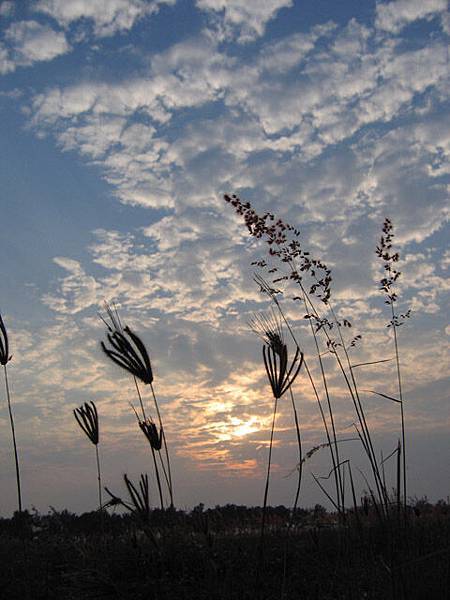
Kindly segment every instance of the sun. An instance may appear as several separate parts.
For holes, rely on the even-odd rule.
[[[254,432],[258,431],[257,421],[256,417],[251,417],[247,420],[243,420],[233,416],[230,420],[231,430],[230,432],[233,437],[243,437]]]

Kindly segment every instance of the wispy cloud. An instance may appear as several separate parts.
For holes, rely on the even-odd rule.
[[[0,73],[5,74],[13,71],[19,66],[29,66],[36,62],[45,61],[49,61],[70,51],[70,47],[63,32],[53,30],[51,27],[29,20],[31,21],[20,21],[12,23],[5,31],[5,41],[0,47]]]
[[[66,28],[73,23],[82,19],[92,23],[95,35],[101,37],[114,35],[115,33],[131,29],[138,20],[146,16],[156,13],[161,5],[174,5],[177,0],[155,0],[151,1],[137,0],[97,0],[93,2],[86,0],[38,0],[34,8],[36,12],[44,13],[57,21],[62,27]]]
[[[446,0],[430,0],[426,2],[422,2],[419,0],[394,0],[387,3],[377,3],[376,12],[376,19],[375,23],[376,27],[385,31],[396,34],[400,32],[402,28],[417,20],[425,19],[429,20],[438,16],[444,16],[448,8]]]
[[[292,0],[266,0],[262,2],[251,3],[244,0],[196,0],[196,4],[199,9],[211,12],[214,16],[212,23],[217,33],[224,38],[231,38],[236,37],[238,42],[244,43],[249,42],[264,34],[266,25],[270,20],[274,18],[278,11],[283,8],[290,8],[292,5]]]
[[[373,252],[384,216],[393,218],[401,259],[400,304],[413,309],[413,323],[401,329],[402,364],[412,426],[445,427],[443,311],[450,293],[443,269],[449,260],[441,239],[448,210],[450,135],[446,109],[448,68],[443,2],[378,2],[369,20],[334,23],[325,19],[305,30],[265,37],[267,25],[294,5],[291,1],[254,2],[198,0],[192,9],[199,18],[198,30],[155,47],[143,43],[137,56],[131,29],[163,3],[120,0],[94,3],[42,0],[33,6],[42,21],[8,22],[9,46],[3,51],[4,71],[50,58],[49,45],[26,43],[32,27],[60,37],[60,55],[69,51],[67,38],[74,47],[77,27],[90,31],[110,54],[80,51],[80,68],[70,70],[57,82],[51,78],[16,96],[31,131],[104,178],[113,199],[115,214],[97,220],[75,260],[65,248],[54,252],[51,283],[39,293],[53,320],[51,326],[18,329],[24,371],[23,407],[40,393],[36,430],[53,407],[52,422],[62,428],[61,440],[70,439],[69,404],[94,398],[104,410],[109,444],[118,451],[127,434],[137,429],[127,406],[134,392],[115,368],[104,361],[97,345],[103,329],[95,314],[104,299],[117,301],[127,323],[136,327],[148,343],[158,377],[158,392],[168,413],[167,428],[185,472],[239,474],[259,476],[264,459],[270,400],[258,343],[245,326],[252,313],[268,306],[252,281],[253,261],[265,253],[265,247],[248,237],[241,220],[223,205],[223,192],[237,192],[252,201],[260,212],[273,211],[301,229],[302,244],[333,269],[333,295],[337,312],[352,319],[363,338],[356,351],[361,359],[376,360],[392,343],[377,285],[382,269]],[[304,436],[311,445],[321,440],[320,421],[308,381],[298,379]],[[287,405],[282,405],[277,432],[280,469],[295,464],[296,457]],[[330,365],[330,387],[339,409],[338,425],[344,432],[353,418],[339,375]],[[304,313],[286,289],[286,309],[308,353],[312,353]],[[365,401],[376,430],[393,432],[393,405],[382,408],[369,396]],[[388,393],[394,366],[389,363],[359,373],[368,388],[383,379]],[[421,394],[424,385],[432,386],[433,415],[427,415]],[[119,76],[110,66],[116,59],[126,63]],[[64,32],[51,30],[43,21],[56,22]]]

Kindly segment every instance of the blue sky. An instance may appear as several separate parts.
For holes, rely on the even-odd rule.
[[[303,244],[334,269],[333,297],[341,315],[350,317],[363,338],[357,356],[375,359],[392,347],[376,282],[380,272],[374,252],[384,217],[392,218],[402,259],[401,308],[412,308],[412,317],[400,332],[406,401],[410,493],[438,498],[450,494],[445,476],[450,458],[448,394],[448,202],[449,166],[448,37],[450,26],[446,1],[336,2],[329,0],[154,0],[41,0],[20,2],[0,1],[1,219],[2,283],[0,309],[9,329],[14,356],[10,366],[26,503],[45,511],[49,505],[84,511],[95,503],[92,449],[76,427],[71,410],[86,400],[96,400],[102,421],[101,448],[107,484],[118,490],[123,472],[132,476],[150,468],[149,454],[127,402],[134,400],[131,382],[103,359],[98,345],[104,331],[96,314],[105,299],[117,301],[124,319],[140,333],[150,349],[174,460],[177,504],[260,503],[271,406],[259,342],[245,326],[251,314],[269,308],[252,281],[252,261],[264,252],[222,200],[223,193],[239,193],[261,212],[271,210],[301,228]],[[294,489],[295,441],[287,408],[282,405],[276,440],[272,502],[290,503]],[[388,454],[395,446],[399,430],[396,408],[370,396],[365,399],[379,449]],[[318,412],[306,380],[297,381],[305,450],[323,441]],[[304,479],[302,505],[325,501],[309,473],[327,473],[327,454],[316,454]],[[14,480],[5,402],[0,417],[2,490]],[[353,416],[337,374],[331,376],[340,433],[347,436]],[[360,385],[396,392],[392,366],[366,372]],[[312,349],[301,310],[286,304],[307,354]],[[15,503],[13,487],[0,499],[0,513],[10,513]],[[349,443],[347,456],[364,469],[359,448]]]

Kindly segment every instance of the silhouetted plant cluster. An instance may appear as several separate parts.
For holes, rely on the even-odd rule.
[[[105,514],[101,524],[98,512],[77,515],[64,511],[41,515],[24,511],[9,519],[0,519],[0,587],[3,596],[9,600],[28,598],[35,600],[114,598],[134,600],[140,598],[226,600],[280,600],[283,571],[287,569],[283,593],[286,600],[302,597],[306,600],[367,598],[389,600],[440,600],[447,597],[450,568],[448,549],[450,538],[450,511],[448,502],[441,501],[432,506],[425,498],[417,500],[407,529],[392,521],[389,535],[374,513],[370,498],[360,510],[360,520],[344,530],[337,526],[336,516],[320,505],[296,511],[294,528],[296,535],[291,537],[290,559],[286,566],[281,559],[285,543],[285,524],[291,513],[285,506],[267,507],[267,562],[260,574],[261,583],[259,596],[255,595],[254,582],[257,566],[256,547],[262,508],[227,505],[209,509],[199,505],[189,512],[152,510],[150,518],[155,540],[148,534],[149,528],[131,514]]]
[[[137,597],[174,598],[282,598],[348,598],[419,598],[424,588],[413,567],[436,560],[450,583],[450,526],[448,501],[433,506],[424,499],[408,503],[406,469],[406,439],[398,331],[412,311],[398,312],[399,253],[394,250],[394,231],[392,221],[386,218],[376,252],[384,271],[378,286],[390,308],[389,327],[396,357],[357,362],[350,356],[363,336],[349,333],[353,326],[348,318],[339,316],[333,305],[331,270],[302,247],[300,231],[268,211],[260,216],[251,204],[234,195],[223,197],[242,218],[250,235],[268,245],[268,258],[255,261],[255,282],[270,303],[270,312],[254,315],[249,324],[262,341],[262,359],[273,402],[266,475],[262,506],[250,508],[231,505],[207,510],[201,503],[189,513],[176,510],[168,445],[154,384],[154,372],[149,352],[139,334],[122,323],[116,306],[105,303],[105,313],[101,318],[106,327],[106,340],[100,342],[102,353],[133,380],[138,400],[130,405],[151,452],[160,508],[152,507],[149,474],[143,473],[136,482],[124,473],[125,496],[102,487],[99,452],[100,434],[99,416],[95,402],[87,402],[73,411],[76,421],[96,450],[99,510],[79,518],[65,511],[42,517],[22,510],[19,463],[7,368],[11,359],[7,329],[0,314],[0,363],[3,367],[16,470],[18,509],[12,520],[0,519],[0,553],[15,555],[8,546],[20,537],[23,543],[23,565],[15,565],[14,583],[36,547],[41,554],[34,556],[40,572],[43,548],[52,553],[57,545],[60,559],[53,566],[58,596],[53,596],[47,580],[38,591],[11,597],[48,598]],[[279,404],[289,395],[298,450],[297,483],[291,508],[268,506],[272,454]],[[362,394],[372,394],[400,405],[401,439],[386,457],[376,452]],[[303,453],[299,413],[294,392],[303,371],[316,400],[326,439]],[[330,452],[330,473],[312,477],[335,509],[331,514],[319,504],[312,510],[298,509],[304,464],[323,448]],[[340,435],[335,421],[332,375],[323,357],[332,357],[354,412],[353,437]],[[360,388],[358,369],[395,360],[399,396]],[[358,501],[351,460],[346,457],[341,444],[358,440],[371,471],[361,474],[367,490]],[[300,321],[308,324],[314,351],[308,355],[282,303],[289,285],[294,286]],[[395,459],[395,487],[390,494],[385,472],[387,461]],[[7,575],[0,574],[0,590],[13,586]],[[124,509],[125,515],[109,514],[105,509]],[[102,501],[102,488],[109,496],[107,503]],[[326,575],[316,566],[325,562]],[[437,570],[429,569],[435,580]]]
[[[347,340],[342,330],[348,330],[353,326],[348,318],[339,318],[332,304],[332,273],[323,261],[311,257],[300,241],[300,231],[268,211],[260,216],[250,202],[244,202],[236,195],[225,194],[224,199],[242,219],[250,235],[267,243],[269,259],[262,258],[251,263],[261,271],[255,274],[255,280],[260,289],[268,298],[289,332],[296,347],[300,350],[302,346],[281,305],[285,292],[280,286],[292,283],[300,291],[291,298],[300,304],[305,312],[303,316],[309,323],[319,370],[321,382],[314,380],[309,364],[313,357],[302,356],[305,371],[317,401],[327,441],[314,449],[329,448],[332,468],[328,476],[334,478],[335,491],[331,496],[319,478],[312,475],[344,521],[347,513],[346,486],[350,485],[351,499],[356,503],[351,462],[347,459],[343,459],[340,444],[345,440],[339,438],[334,417],[333,400],[329,384],[330,375],[327,371],[323,358],[327,354],[334,357],[355,412],[354,429],[369,463],[373,481],[362,475],[381,518],[388,518],[392,502],[385,479],[385,463],[392,456],[397,456],[397,487],[395,502],[398,509],[400,504],[400,478],[403,477],[403,505],[405,513],[407,508],[406,464],[405,451],[406,442],[397,331],[398,326],[410,315],[410,311],[398,315],[393,309],[398,297],[395,286],[401,274],[396,267],[400,255],[393,251],[393,224],[388,218],[384,221],[381,239],[375,253],[384,261],[385,274],[380,283],[380,289],[386,294],[386,302],[392,308],[389,326],[393,328],[399,395],[398,399],[378,390],[361,390],[356,372],[367,365],[381,364],[392,359],[384,358],[374,361],[355,361],[349,356],[362,337],[360,333]],[[376,453],[362,398],[362,393],[372,393],[399,403],[401,410],[401,441],[388,457],[380,459]],[[270,380],[271,374],[269,356],[264,354],[264,364]],[[298,469],[305,461],[301,458]],[[271,443],[269,449],[269,462],[271,455]],[[404,461],[400,465],[401,454]]]
[[[251,236],[265,241],[269,246],[269,256],[280,260],[290,266],[290,272],[274,278],[272,282],[274,284],[290,280],[300,283],[304,280],[304,275],[309,274],[314,281],[310,284],[309,293],[313,294],[326,304],[331,296],[331,285],[332,281],[331,270],[320,260],[311,257],[310,252],[302,249],[299,239],[301,231],[279,218],[275,221],[275,216],[269,212],[260,217],[249,202],[244,202],[234,194],[230,196],[225,194],[224,198],[235,210],[237,214],[243,217],[246,226]],[[252,263],[259,267],[268,267],[267,262],[263,259]],[[277,273],[279,268],[272,266],[268,272]]]
[[[169,495],[170,507],[174,506],[172,477],[169,454],[159,406],[153,386],[154,376],[149,354],[143,342],[138,335],[127,326],[123,327],[117,308],[105,303],[107,316],[101,318],[107,328],[106,336],[109,345],[102,341],[101,347],[105,354],[117,365],[132,375],[138,397],[142,417],[141,419],[133,405],[132,407],[140,429],[144,434],[148,442],[152,454],[156,480],[159,494],[161,509],[165,506],[163,487],[164,481]],[[139,385],[139,381],[150,387],[153,402],[159,426],[159,430],[152,417],[148,417]],[[148,497],[148,480],[147,475],[142,474],[140,485],[144,505]],[[124,478],[127,489],[133,502],[139,498],[132,483],[125,474]],[[164,458],[160,453],[164,448]]]

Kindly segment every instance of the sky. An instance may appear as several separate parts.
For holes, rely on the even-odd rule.
[[[242,221],[223,200],[223,195],[235,193],[261,213],[270,211],[300,229],[302,246],[333,269],[332,300],[340,317],[350,319],[361,340],[351,351],[355,362],[394,357],[392,330],[385,327],[390,317],[378,287],[382,267],[375,253],[385,216],[394,222],[396,248],[401,253],[398,311],[412,310],[411,317],[399,330],[407,439],[408,495],[436,499],[449,496],[450,429],[448,383],[448,209],[450,133],[448,81],[450,21],[445,0],[342,1],[328,0],[4,0],[0,2],[0,91],[1,271],[0,310],[8,329],[13,357],[8,365],[21,465],[24,505],[45,512],[51,507],[79,512],[96,508],[95,450],[75,423],[72,410],[91,399],[98,406],[104,483],[120,496],[125,472],[133,479],[152,468],[150,451],[128,403],[137,403],[132,380],[100,352],[106,329],[98,317],[105,300],[117,303],[122,319],[142,337],[150,352],[174,473],[175,503],[179,508],[230,503],[261,505],[273,402],[262,359],[262,343],[247,325],[253,315],[268,312],[271,303],[254,282],[254,261],[267,256],[268,247],[249,236]],[[291,505],[295,491],[298,456],[288,396],[281,398],[275,433],[270,503]],[[378,453],[387,456],[396,446],[400,431],[398,404],[367,392],[362,396]],[[0,382],[0,515],[10,515],[16,506],[13,457],[3,378]],[[294,384],[304,451],[326,441],[316,400],[303,370]],[[322,340],[339,438],[352,437],[355,416],[343,382]],[[303,307],[292,299],[296,289],[285,287],[282,302],[316,378],[320,375]],[[311,475],[326,476],[331,468],[327,450],[320,450],[306,463],[299,505],[329,504]],[[396,396],[395,364],[391,361],[358,370],[359,387]],[[358,441],[342,442],[342,453],[351,460],[359,494],[366,488],[362,474],[369,471]],[[386,463],[388,485],[394,485],[393,465]]]

